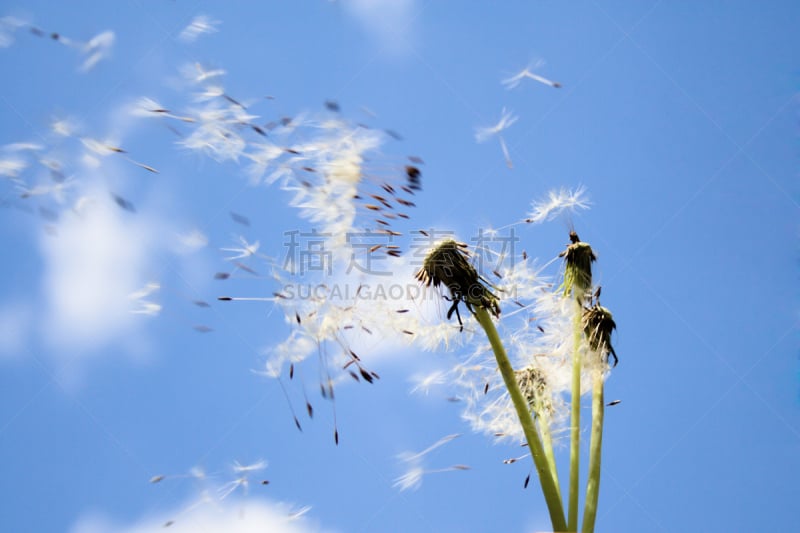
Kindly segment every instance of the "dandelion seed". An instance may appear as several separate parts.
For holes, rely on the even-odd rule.
[[[477,142],[480,143],[484,142],[493,136],[498,134],[512,125],[517,121],[517,117],[513,115],[504,108],[502,108],[501,117],[497,124],[493,126],[476,128],[475,137]]]
[[[533,70],[544,65],[544,61],[539,60],[530,64],[514,75],[500,82],[508,89],[512,89],[518,86],[521,81],[526,78],[532,79],[538,82],[554,88],[559,88],[563,86],[560,83],[553,81],[534,73]]]
[[[201,35],[214,33],[218,31],[216,26],[220,24],[220,22],[212,19],[205,15],[200,14],[194,17],[190,23],[182,30],[178,37],[178,39],[186,43],[190,43],[195,41]]]
[[[614,400],[606,404],[608,406],[613,406],[617,405],[621,403],[621,400]]]
[[[115,40],[115,35],[113,31],[105,31],[94,37],[82,47],[82,52],[86,57],[79,69],[83,72],[87,72],[93,68],[98,62],[108,57]]]
[[[5,48],[10,46],[13,44],[14,40],[13,34],[20,28],[27,26],[28,24],[24,21],[15,17],[9,16],[0,17],[0,48]]]
[[[234,222],[235,222],[241,225],[248,227],[250,226],[250,222],[249,218],[248,218],[243,215],[233,212],[229,213]]]
[[[552,220],[564,212],[574,212],[580,209],[588,209],[591,205],[588,199],[585,187],[581,186],[573,190],[563,188],[559,190],[553,190],[549,191],[547,199],[534,201],[532,205],[533,208],[526,222],[533,223],[539,223]]]
[[[504,108],[503,108],[499,122],[493,126],[476,128],[475,138],[478,143],[484,142],[493,136],[497,135],[506,164],[509,168],[513,168],[513,163],[511,160],[509,152],[504,139],[500,133],[509,127],[517,121],[517,117],[513,115]]]
[[[146,284],[143,288],[132,293],[128,296],[135,306],[130,312],[134,314],[141,314],[151,316],[155,316],[159,314],[162,308],[160,304],[144,299],[160,289],[160,284],[153,282],[151,282]]]
[[[222,251],[226,251],[236,253],[237,255],[224,258],[229,261],[233,261],[239,259],[252,257],[252,256],[256,255],[260,245],[259,241],[255,241],[254,243],[250,244],[241,236],[238,237],[239,243],[243,246],[240,248],[221,248]]]
[[[427,470],[423,468],[418,464],[412,464],[404,474],[395,479],[393,486],[397,488],[401,491],[414,490],[420,488],[424,475],[452,471],[465,471],[472,468],[462,464],[458,464],[443,468],[433,469]]]
[[[304,506],[297,510],[289,513],[288,515],[288,519],[291,520],[295,520],[301,517],[309,512],[312,508],[311,506]]]
[[[112,194],[112,197],[116,204],[122,209],[131,213],[136,213],[136,208],[131,202],[124,198],[118,195]]]

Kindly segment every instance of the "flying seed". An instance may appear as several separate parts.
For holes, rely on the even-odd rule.
[[[617,405],[621,403],[621,400],[614,400],[605,405],[609,406],[613,406]]]
[[[231,210],[230,215],[234,222],[235,222],[244,226],[249,227],[250,225],[250,219],[245,216],[232,211]]]
[[[290,365],[289,374],[290,380],[293,379],[294,371],[294,365],[292,362]]]
[[[203,325],[196,325],[192,328],[196,331],[200,333],[207,333],[213,331],[213,329],[207,326]]]
[[[487,394],[489,389],[489,384],[488,381],[485,385],[484,390],[484,394]]]
[[[301,319],[299,313],[295,312],[295,317],[298,324],[301,324]]]
[[[245,271],[253,275],[259,275],[256,271],[240,262],[235,262],[234,264],[237,268]]]
[[[153,476],[149,481],[151,483],[157,483],[163,480],[166,477],[163,475],[155,475],[157,476]]]
[[[523,487],[526,490],[530,481],[531,474],[530,473],[526,476]]]
[[[214,275],[214,279],[219,280],[225,280],[229,278],[231,274],[222,272],[219,272]]]
[[[414,335],[414,332],[407,330],[402,330],[403,333],[409,335]]]
[[[388,250],[386,253],[391,256],[395,257],[399,257],[401,256],[401,252],[397,250]]]
[[[307,413],[308,413],[309,418],[313,418],[313,409],[312,405],[308,402],[306,402]]]

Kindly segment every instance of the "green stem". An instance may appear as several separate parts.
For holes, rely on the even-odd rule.
[[[550,430],[550,421],[546,410],[540,402],[539,408],[537,412],[538,422],[539,420],[538,427],[541,434],[542,442],[544,448],[544,452],[551,471],[555,480],[556,488],[558,492],[559,500],[561,500],[560,486],[559,481],[552,442],[552,438]]]
[[[576,301],[576,308],[574,320],[573,353],[573,364],[571,406],[570,447],[570,466],[568,512],[568,531],[577,531],[578,523],[578,511],[580,432],[581,382],[581,356],[580,352],[582,333],[581,310],[580,305]]]
[[[603,373],[602,369],[597,369],[594,376],[593,385],[592,422],[589,462],[589,469],[582,529],[582,533],[593,533],[598,503],[601,465],[601,455],[604,411],[604,386]]]
[[[484,330],[491,345],[496,358],[499,369],[515,408],[529,446],[538,475],[554,531],[567,531],[563,508],[559,493],[555,472],[551,471],[532,417],[530,413],[528,404],[521,392],[517,383],[514,371],[495,327],[489,314],[485,308],[475,305],[475,317]]]

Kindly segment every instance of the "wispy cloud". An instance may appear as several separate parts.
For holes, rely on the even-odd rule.
[[[382,45],[387,52],[398,56],[402,56],[409,52],[412,46],[414,33],[415,0],[342,0],[342,4],[347,12],[355,18],[363,28],[367,32]]]
[[[70,533],[151,533],[168,531],[172,533],[250,533],[258,531],[269,531],[275,533],[319,533],[332,530],[324,528],[306,516],[307,507],[295,507],[285,503],[260,499],[239,501],[229,500],[210,506],[198,506],[187,512],[169,512],[156,516],[149,516],[131,524],[124,525],[116,523],[105,517],[96,515],[83,517],[70,529]]]
[[[66,211],[55,227],[55,234],[40,237],[40,246],[45,265],[42,286],[46,305],[42,326],[47,342],[54,345],[85,349],[98,347],[130,329],[137,317],[132,313],[137,307],[130,297],[151,281],[144,277],[158,233],[154,224],[148,223],[145,218],[132,216],[116,207],[105,192],[99,189],[90,189],[80,198],[80,211]]]
[[[24,348],[30,332],[30,327],[33,319],[32,306],[26,303],[18,302],[13,303],[8,303],[0,307],[0,360],[4,357],[12,357],[19,356]]]

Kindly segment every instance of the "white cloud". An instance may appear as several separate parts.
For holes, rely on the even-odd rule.
[[[274,533],[314,533],[328,531],[301,514],[298,509],[283,503],[251,499],[243,501],[227,501],[213,506],[205,505],[182,511],[180,510],[142,519],[134,524],[126,525],[116,524],[103,516],[84,516],[71,528],[70,533],[162,533],[166,531],[173,533],[261,533],[267,531]],[[166,530],[165,524],[172,522]]]
[[[132,216],[116,207],[102,190],[87,192],[80,211],[65,212],[55,229],[55,235],[42,235],[40,242],[45,268],[42,284],[46,306],[43,325],[46,342],[53,346],[83,350],[100,346],[131,329],[137,318],[133,313],[130,295],[150,281],[145,278],[150,254],[158,243],[156,227],[141,216]]]
[[[415,0],[344,0],[342,3],[348,13],[356,18],[366,32],[379,41],[386,51],[396,55],[403,55],[411,50],[415,33],[413,28],[415,11]]]
[[[0,358],[5,357],[12,357],[20,355],[24,347],[28,337],[32,318],[32,310],[29,305],[22,303],[11,303],[3,306],[0,310]]]

